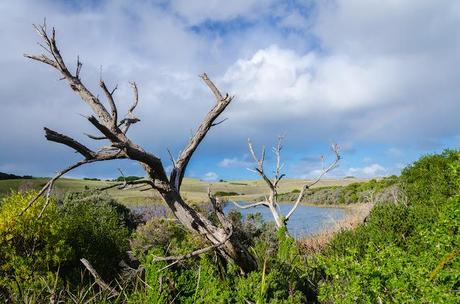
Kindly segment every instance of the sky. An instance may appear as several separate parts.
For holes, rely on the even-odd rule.
[[[0,2],[0,104],[1,108],[0,171],[22,175],[49,176],[78,160],[79,156],[65,146],[46,141],[43,130],[44,126],[76,138],[94,149],[102,144],[85,137],[83,133],[95,133],[94,128],[81,116],[91,114],[90,108],[79,99],[50,67],[24,58],[23,53],[41,54],[39,39],[31,24],[40,24],[46,16],[48,26],[56,28],[58,45],[69,67],[75,69],[77,55],[83,63],[81,79],[96,95],[104,96],[97,85],[100,75],[111,88],[119,84],[115,98],[121,112],[125,112],[132,100],[129,82],[134,80],[139,86],[140,103],[136,111],[141,122],[132,126],[128,134],[131,139],[162,159],[166,168],[171,169],[167,149],[177,156],[215,101],[211,93],[198,76],[205,71],[222,91],[236,96],[222,116],[226,121],[212,129],[191,160],[185,176],[208,180],[253,179],[258,177],[246,169],[254,166],[246,145],[250,137],[258,153],[263,145],[267,146],[266,172],[273,170],[275,158],[271,150],[280,135],[284,137],[283,155],[284,171],[291,178],[314,178],[321,168],[321,154],[326,162],[334,160],[329,148],[332,142],[342,147],[340,166],[328,175],[334,178],[349,176],[370,177],[398,174],[403,168],[423,155],[460,147],[460,1],[390,0],[283,1],[271,0],[174,0],[170,1],[18,0]],[[118,167],[127,175],[144,175],[139,165],[128,160],[87,165],[67,176],[111,178],[119,175]]]

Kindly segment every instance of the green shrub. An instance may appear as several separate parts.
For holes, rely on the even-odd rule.
[[[425,205],[430,204],[436,204],[438,199],[448,198],[460,192],[460,188],[458,182],[459,171],[457,170],[460,162],[460,152],[453,150],[447,150],[441,154],[425,156],[407,167],[402,171],[401,178],[405,188],[406,193],[409,198],[411,203],[415,204],[420,203]]]
[[[374,207],[366,224],[354,230],[340,233],[334,238],[325,252],[317,257],[315,271],[320,271],[325,278],[318,282],[319,288],[318,300],[325,302],[352,303],[374,303],[380,301],[387,303],[457,303],[459,298],[460,274],[460,240],[459,236],[460,226],[460,196],[459,192],[460,174],[460,159],[458,151],[447,151],[439,155],[426,156],[403,170],[401,178],[408,195],[409,205],[382,204]]]
[[[268,244],[260,234],[245,236],[255,238],[250,240],[253,244],[252,251],[259,261],[260,269],[245,275],[241,275],[237,266],[224,262],[212,252],[193,259],[185,260],[167,267],[166,262],[154,262],[154,257],[165,255],[165,249],[160,246],[150,250],[143,260],[148,288],[146,292],[151,303],[170,303],[173,299],[177,303],[246,303],[250,302],[259,303],[305,303],[307,298],[312,299],[314,292],[310,283],[304,277],[306,270],[304,261],[299,254],[294,240],[282,232],[277,234],[272,230],[275,246]],[[175,240],[178,236],[163,230],[168,235],[172,236],[168,250],[180,251],[177,247],[182,247],[184,252],[191,252],[194,247],[189,244]],[[233,219],[243,227],[252,227],[260,225],[262,231],[264,226],[259,216],[251,217],[247,220],[250,224],[238,217],[238,213],[233,213]],[[162,240],[156,244],[162,244]]]
[[[62,238],[63,229],[61,218],[53,198],[40,219],[38,217],[45,202],[43,198],[38,199],[23,215],[17,216],[34,197],[37,193],[33,191],[25,193],[13,193],[3,199],[0,206],[0,298],[12,296],[18,296],[30,289],[39,289],[43,288],[42,280],[37,279],[42,276],[46,277],[53,276],[61,264],[68,260],[71,255],[71,247]]]
[[[223,191],[218,191],[213,194],[217,197],[230,196],[237,196],[241,194],[236,192],[230,191],[231,192]]]
[[[114,181],[123,182],[125,181],[130,182],[142,179],[144,177],[132,176],[121,176],[117,177]]]
[[[134,225],[131,219],[129,209],[118,203],[106,194],[95,192],[85,192],[81,193],[71,193],[67,195],[59,209],[63,228],[62,237],[65,242],[71,246],[73,255],[71,260],[67,261],[62,268],[69,274],[71,269],[76,269],[80,262],[80,258],[86,258],[106,281],[113,279],[119,270],[119,262],[127,257],[127,252],[129,249],[129,238],[130,232],[127,225]]]

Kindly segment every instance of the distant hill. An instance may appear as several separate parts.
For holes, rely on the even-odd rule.
[[[0,180],[15,179],[30,179],[33,177],[29,175],[22,176],[20,176],[13,174],[11,174],[0,172]]]

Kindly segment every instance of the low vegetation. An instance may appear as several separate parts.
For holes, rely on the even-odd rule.
[[[354,182],[344,186],[339,185],[325,186],[309,189],[309,193],[303,197],[301,202],[304,204],[319,205],[344,205],[368,203],[372,204],[392,201],[397,202],[405,199],[405,195],[399,180],[397,176],[391,176],[378,179],[372,179],[366,182]],[[295,189],[290,192],[280,194],[280,201],[288,202],[295,201],[298,197],[300,190]]]
[[[29,175],[22,176],[19,176],[14,174],[10,174],[2,172],[0,172],[0,180],[20,179],[30,179],[33,177]]]
[[[143,224],[125,208],[106,194],[91,191],[83,193],[70,193],[59,203],[53,199],[40,217],[46,199],[42,198],[21,216],[17,216],[34,195],[33,191],[11,194],[0,202],[0,301],[12,303],[43,303],[52,300],[57,303],[318,303],[458,303],[460,283],[460,151],[447,151],[441,154],[426,156],[404,169],[400,177],[351,186],[347,189],[359,192],[386,188],[381,184],[400,185],[404,188],[405,200],[377,201],[368,216],[358,216],[314,245],[313,239],[296,241],[270,223],[265,223],[259,215],[244,217],[234,211],[227,216],[233,226],[235,237],[251,250],[257,260],[258,269],[242,276],[237,266],[224,260],[213,250],[191,258],[172,261],[161,260],[165,256],[181,256],[206,245],[201,238],[184,230],[176,220],[153,218]],[[79,261],[85,257],[110,287],[100,284]],[[208,219],[214,223],[218,221],[214,212],[208,212]]]
[[[237,196],[241,194],[233,191],[218,191],[213,194],[217,197],[232,196]]]

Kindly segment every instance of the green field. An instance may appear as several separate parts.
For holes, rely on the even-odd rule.
[[[220,191],[225,192],[234,192],[240,195],[228,196],[229,199],[233,199],[241,201],[249,201],[264,196],[267,192],[267,188],[263,181],[259,180],[255,181],[242,180],[236,181],[214,182],[205,182],[197,179],[185,178],[182,187],[182,192],[185,199],[190,203],[194,203],[198,204],[207,201],[207,195],[208,187],[211,187],[213,193]],[[154,190],[142,191],[138,189],[127,189],[123,190],[111,189],[107,192],[125,205],[143,205],[151,203],[161,203],[161,198]],[[82,191],[86,189],[94,189],[104,187],[115,183],[113,182],[63,178],[56,181],[54,192],[58,197],[63,195],[66,191]],[[48,178],[34,178],[28,179],[0,180],[0,198],[12,191],[22,189],[40,189],[47,182]],[[365,179],[359,179],[352,178],[348,179],[325,179],[316,184],[315,187],[332,186],[344,186],[352,183],[368,181]],[[300,189],[306,180],[294,179],[286,179],[280,183],[279,193],[286,193],[296,189]]]

